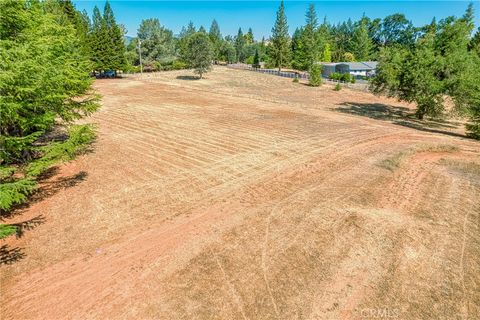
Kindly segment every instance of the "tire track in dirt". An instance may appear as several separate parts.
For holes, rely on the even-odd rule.
[[[133,256],[128,256],[128,259],[126,259],[123,256],[119,263],[121,265],[123,264],[128,265],[127,261],[133,261],[138,260]],[[91,272],[89,272],[84,275],[86,279],[90,277],[95,278]],[[47,288],[49,287],[44,285],[53,280],[44,279],[42,282],[47,282],[41,287],[45,287]],[[137,253],[136,255],[140,256],[146,252],[143,249],[142,251]],[[22,292],[23,291],[28,289],[26,288],[19,288],[18,292]],[[356,145],[357,149],[362,147],[361,143]],[[56,290],[52,288],[48,289],[46,289],[45,292],[50,292],[50,290]],[[335,157],[339,155],[334,153],[335,156],[331,155],[330,157],[337,158]],[[112,270],[110,268],[106,268],[107,275],[109,270]],[[131,239],[135,237],[130,236],[126,238]],[[124,252],[128,252],[128,250],[121,250]],[[344,151],[340,151],[346,153],[347,151],[343,150]],[[163,238],[167,238],[165,234]],[[120,273],[116,273],[116,275],[120,275]],[[26,296],[25,298],[27,299],[30,297]],[[336,159],[331,159],[332,162]],[[112,259],[109,259],[110,262],[112,262]],[[131,243],[132,240],[127,241]],[[27,302],[25,300],[22,304]],[[53,276],[56,278],[57,276],[58,275]],[[190,224],[191,222],[187,223]]]
[[[406,290],[402,282],[413,281],[419,297],[435,297],[437,301],[454,302],[459,295],[441,296],[424,282],[438,283],[440,276],[464,284],[462,305],[475,309],[473,285],[478,278],[474,271],[476,251],[472,212],[476,207],[472,204],[462,206],[462,201],[470,199],[477,189],[465,188],[462,198],[457,194],[465,182],[447,178],[434,162],[416,160],[422,169],[417,170],[408,165],[393,175],[374,165],[380,158],[402,145],[422,141],[454,141],[473,149],[475,145],[461,140],[428,134],[368,119],[338,114],[323,106],[317,96],[306,96],[312,104],[294,102],[300,95],[293,91],[290,99],[271,81],[264,83],[283,98],[265,104],[263,93],[244,87],[237,98],[222,92],[222,80],[216,93],[198,90],[189,81],[179,85],[152,84],[124,89],[114,83],[101,82],[105,107],[95,117],[100,126],[99,151],[94,155],[95,167],[90,167],[94,204],[85,203],[85,215],[98,215],[97,224],[130,218],[128,225],[107,226],[112,235],[97,243],[100,251],[83,251],[64,256],[59,262],[14,273],[7,281],[1,303],[6,318],[110,319],[127,318],[155,319],[170,318],[279,318],[292,319],[355,318],[359,309],[383,302],[389,307],[405,306],[405,299],[412,291]],[[57,218],[65,210],[64,220],[74,226],[82,218],[67,213],[71,205],[59,203],[66,191],[51,199]],[[68,200],[73,204],[90,195],[87,187],[79,185]],[[347,89],[344,97],[321,89],[323,98],[354,101]],[[75,243],[49,240],[41,242],[61,251]],[[406,308],[404,318],[422,318],[442,313],[419,313]],[[435,308],[432,298],[418,301],[421,311]],[[384,189],[399,196],[408,196],[408,202],[382,196]],[[443,242],[434,246],[436,237],[449,229]],[[437,273],[417,269],[420,261]],[[84,230],[94,232],[103,229],[87,224]],[[360,96],[359,101],[376,101],[374,96]],[[439,213],[440,204],[448,208],[448,215]],[[409,180],[404,174],[412,174],[421,179]],[[443,193],[452,198],[451,205],[442,197]],[[74,307],[65,303],[74,299],[77,303]],[[311,91],[301,87],[302,95]],[[417,212],[423,206],[427,214]],[[53,230],[60,236],[65,231]]]

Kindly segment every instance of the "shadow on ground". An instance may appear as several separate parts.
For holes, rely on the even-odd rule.
[[[45,173],[38,180],[40,187],[30,198],[28,203],[16,206],[10,212],[1,212],[0,221],[22,214],[32,205],[54,195],[63,189],[74,187],[83,181],[87,179],[87,173],[83,171],[68,177],[52,178],[58,173],[58,168],[55,167],[50,169]],[[0,265],[5,264],[11,264],[25,257],[25,255],[22,248],[10,248],[9,245],[4,245],[0,247]],[[23,236],[26,231],[30,231],[42,224],[45,223],[46,219],[42,214],[27,220],[17,223],[9,224],[16,227],[16,237],[19,238]]]
[[[197,76],[177,76],[176,79],[183,80],[199,80],[201,79]]]
[[[25,253],[24,253],[22,248],[14,248],[10,249],[8,245],[2,245],[0,248],[0,265],[7,264],[11,264],[24,258],[25,257]]]
[[[23,252],[23,248],[16,247],[12,248],[7,244],[0,246],[0,265],[7,264],[12,264],[24,258],[26,254]],[[45,223],[46,219],[42,214],[31,219],[17,223],[11,225],[16,227],[17,231],[16,232],[17,239],[24,235],[25,231],[29,231],[44,223]]]
[[[22,214],[28,208],[33,204],[41,201],[59,192],[60,190],[76,186],[87,178],[87,172],[81,171],[78,173],[71,176],[54,179],[53,178],[58,172],[58,167],[54,167],[46,171],[38,180],[40,187],[29,199],[27,203],[15,206],[13,209],[7,212],[2,212],[0,216],[0,220],[1,220]]]
[[[465,138],[467,137],[462,134],[450,131],[450,130],[459,128],[462,124],[456,121],[440,119],[430,119],[418,120],[412,110],[408,108],[375,103],[362,103],[346,102],[334,109],[335,111],[354,115],[362,116],[378,120],[388,121],[394,124],[427,132],[436,133]]]

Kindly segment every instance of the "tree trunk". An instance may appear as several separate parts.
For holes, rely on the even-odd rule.
[[[426,114],[422,111],[417,111],[416,113],[417,119],[422,120],[424,119],[424,114]]]

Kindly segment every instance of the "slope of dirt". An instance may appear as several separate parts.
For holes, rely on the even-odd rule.
[[[475,319],[480,313],[480,143],[464,138],[460,121],[436,121],[418,122],[408,116],[412,107],[366,93],[348,90],[333,91],[331,86],[312,88],[283,78],[218,67],[202,81],[189,80],[185,70],[125,79],[97,81],[95,87],[103,97],[103,109],[86,121],[98,124],[98,137],[92,152],[58,168],[56,174],[43,183],[44,198],[21,210],[6,221],[29,225],[21,239],[10,238],[2,242],[1,290],[1,319],[369,319],[376,318],[419,319]]]

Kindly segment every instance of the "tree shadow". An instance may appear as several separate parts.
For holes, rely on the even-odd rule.
[[[30,197],[27,203],[14,206],[9,212],[1,212],[0,219],[1,220],[22,214],[27,209],[32,205],[54,195],[63,189],[74,187],[86,179],[88,175],[86,171],[81,171],[71,176],[52,179],[58,172],[58,167],[53,167],[48,170],[37,179],[40,186]]]
[[[53,167],[41,175],[38,179],[38,181],[41,186],[29,199],[27,203],[15,206],[13,209],[7,212],[1,212],[0,217],[0,221],[19,215],[25,212],[31,205],[51,196],[63,189],[74,187],[83,181],[87,179],[87,173],[83,171],[68,177],[61,177],[56,179],[52,179],[58,171],[58,167]],[[11,248],[7,245],[3,245],[0,249],[0,265],[5,264],[12,264],[24,258],[25,254],[22,248]],[[19,238],[23,236],[26,231],[30,231],[42,224],[45,223],[46,219],[43,215],[39,215],[27,220],[17,223],[9,224],[16,227],[16,237]]]
[[[465,135],[448,130],[450,129],[455,129],[462,125],[460,122],[451,120],[429,118],[422,120],[417,119],[415,114],[410,108],[387,105],[378,103],[364,103],[346,102],[341,104],[341,106],[333,109],[338,112],[371,118],[377,120],[388,121],[394,124],[422,131],[441,134],[458,137],[469,138]]]
[[[7,265],[12,264],[24,258],[25,257],[25,253],[24,253],[22,248],[14,248],[10,249],[8,245],[2,245],[0,248],[0,265],[4,265],[3,264]]]
[[[25,232],[25,231],[29,231],[44,223],[45,223],[46,219],[43,215],[39,215],[31,219],[18,223],[12,224],[12,226],[15,226],[17,230],[16,233],[17,238],[19,238],[23,236]]]
[[[17,248],[10,248],[7,244],[0,247],[0,265],[5,264],[12,264],[22,259],[27,255],[23,252],[23,248],[15,247]],[[10,225],[16,227],[16,237],[19,238],[24,235],[25,231],[29,231],[44,223],[45,223],[46,219],[42,214],[31,219]]]
[[[194,80],[200,80],[200,77],[196,76],[187,76],[183,75],[181,76],[177,76],[176,79],[183,80],[193,81]]]

